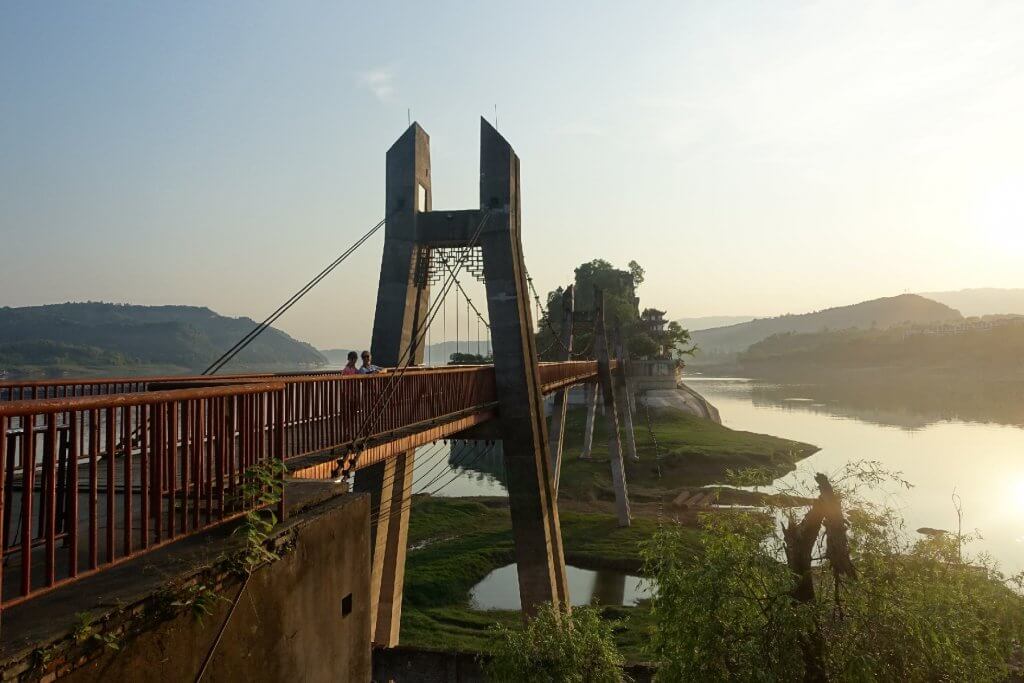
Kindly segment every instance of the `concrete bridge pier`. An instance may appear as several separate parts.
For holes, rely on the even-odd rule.
[[[480,206],[486,217],[480,238],[492,339],[496,387],[499,400],[499,426],[502,436],[522,607],[525,614],[533,614],[540,603],[549,602],[568,609],[569,600],[552,465],[550,460],[538,361],[520,233],[520,161],[509,144],[493,127],[481,118],[481,143]]]
[[[371,352],[377,365],[392,367],[423,363],[422,337],[430,295],[428,281],[416,279],[417,264],[423,260],[418,238],[418,219],[432,208],[429,137],[415,122],[389,149],[386,156],[386,176],[385,237],[371,345]],[[372,640],[377,646],[392,647],[398,645],[415,450],[410,450],[396,457],[360,470],[355,474],[354,491],[371,493],[371,606]]]

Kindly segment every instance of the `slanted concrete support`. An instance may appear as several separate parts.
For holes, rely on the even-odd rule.
[[[493,127],[481,118],[481,144],[480,207],[485,220],[480,238],[492,339],[496,388],[499,399],[499,414],[522,608],[525,615],[533,615],[538,605],[547,601],[568,610],[569,600],[553,475],[549,453],[539,373],[520,234],[520,193],[519,160],[508,143]]]
[[[397,367],[409,363],[420,364],[423,359],[422,333],[429,301],[429,284],[416,281],[417,262],[429,258],[429,251],[417,242],[418,219],[431,208],[429,136],[414,122],[388,151],[386,158],[386,228],[371,346],[375,362],[384,367]],[[371,638],[376,646],[392,647],[398,644],[402,602],[414,451],[409,451],[384,462],[356,471],[354,490],[370,492],[371,497]]]
[[[549,435],[549,443],[551,454],[551,460],[554,473],[554,489],[556,498],[559,486],[563,447],[563,437],[568,401],[568,389],[564,389],[554,393]],[[562,327],[560,331],[560,344],[557,349],[559,360],[571,360],[571,356],[573,332],[574,289],[571,284],[562,295]]]
[[[392,647],[398,644],[399,638],[408,535],[411,495],[415,462],[415,450],[410,450],[390,460],[395,464],[386,537],[380,569],[381,575],[379,599],[372,642],[380,646]]]
[[[418,285],[415,280],[417,258],[423,258],[417,240],[418,221],[420,214],[431,209],[429,136],[418,124],[414,122],[388,151],[386,158],[386,199],[385,216],[387,220],[371,346],[374,362],[383,367],[395,367],[405,362],[412,341],[421,332],[429,299],[429,286],[424,283]],[[414,363],[422,363],[423,343],[416,344]]]
[[[595,287],[595,311],[594,352],[598,365],[598,375],[602,392],[604,411],[607,422],[609,459],[613,486],[616,499],[616,511],[620,528],[631,525],[631,517],[620,438],[617,404],[615,397],[615,383],[611,373],[604,315],[604,292]]]
[[[583,387],[585,392],[584,397],[586,409],[586,418],[583,445],[579,458],[582,459],[588,459],[592,456],[593,434],[596,415],[597,399],[599,388],[599,384],[588,384]]]
[[[630,393],[626,376],[627,366],[627,360],[620,326],[616,323],[615,330],[615,337],[616,355],[618,362],[614,375],[616,390],[616,397],[618,401],[618,412],[621,417],[624,430],[625,453],[628,458],[636,463],[639,459],[636,448],[633,420],[633,406],[630,400]]]
[[[361,469],[356,472],[353,487],[354,492],[370,493],[370,551],[371,555],[370,590],[370,638],[372,643],[376,636],[379,608],[382,592],[382,583],[385,572],[385,559],[393,507],[395,476],[398,460],[393,458]],[[393,601],[393,592],[389,591],[389,600]]]

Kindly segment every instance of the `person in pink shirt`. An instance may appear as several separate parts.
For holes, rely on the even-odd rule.
[[[354,351],[350,351],[347,356],[347,363],[341,372],[342,375],[354,375],[359,374],[359,372],[355,365],[359,355]]]

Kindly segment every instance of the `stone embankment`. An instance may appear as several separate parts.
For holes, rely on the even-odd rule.
[[[711,420],[721,425],[721,419],[717,408],[696,391],[681,381],[678,381],[676,389],[655,389],[649,390],[644,394],[643,399],[650,407],[659,408],[674,408],[699,417]]]

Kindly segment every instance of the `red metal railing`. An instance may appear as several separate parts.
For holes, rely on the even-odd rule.
[[[412,369],[407,372],[372,375],[302,374],[282,376],[162,377],[3,384],[19,398],[0,403],[0,543],[4,566],[18,566],[21,574],[4,582],[0,604],[5,606],[245,513],[254,504],[239,497],[243,473],[254,465],[276,459],[323,455],[322,461],[342,457],[346,467],[359,467],[355,448],[405,438],[494,409],[497,399],[492,365]],[[595,361],[541,363],[540,376],[544,394],[597,377]]]
[[[144,391],[147,383],[156,379],[170,379],[168,378],[137,378],[86,379],[5,381],[0,383],[0,402],[23,400],[106,395]]]
[[[219,387],[99,396],[0,402],[0,542],[4,566],[19,566],[20,578],[3,582],[2,604],[7,607],[40,592],[94,572],[179,538],[234,518],[257,506],[256,501],[242,498],[243,473],[252,466],[280,457],[283,451],[284,384],[277,381]]]
[[[542,362],[539,367],[543,394],[549,394],[572,385],[596,380],[597,374],[597,361],[564,361],[560,362]],[[616,361],[611,361],[612,370],[617,366]]]

